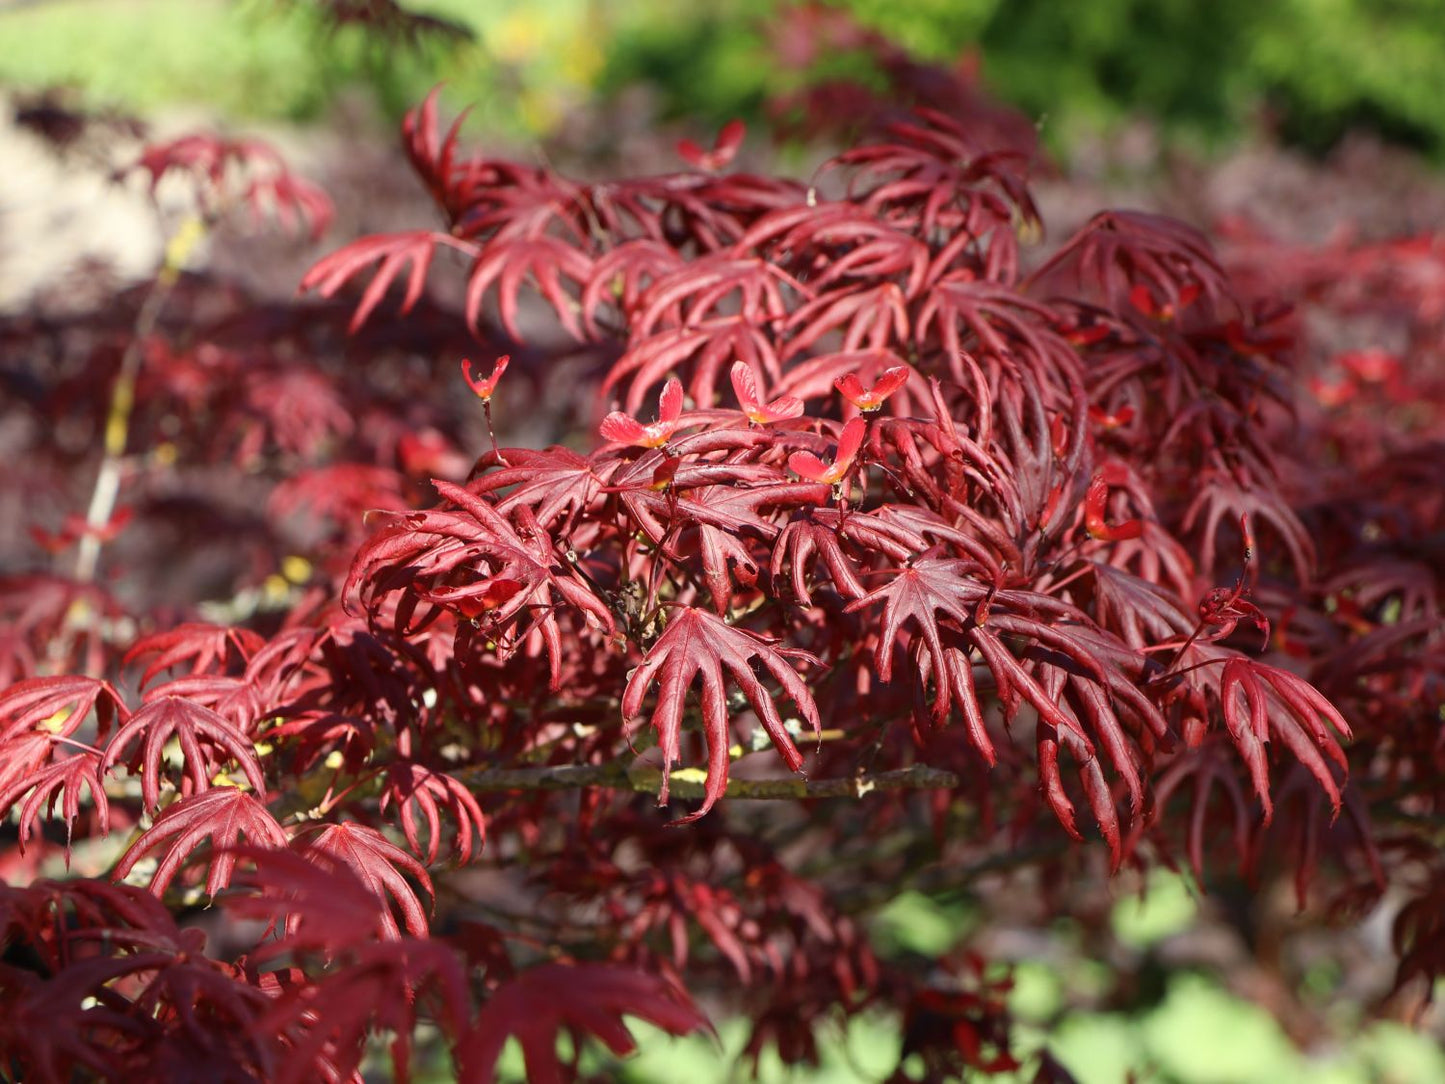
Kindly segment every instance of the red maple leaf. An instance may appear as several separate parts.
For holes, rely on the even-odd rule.
[[[1308,682],[1290,672],[1241,656],[1226,661],[1220,681],[1219,696],[1229,734],[1249,770],[1257,793],[1263,805],[1267,821],[1272,815],[1265,747],[1273,733],[1320,784],[1328,796],[1336,815],[1342,802],[1339,787],[1328,763],[1332,761],[1343,773],[1348,763],[1336,735],[1349,739],[1353,734],[1340,712]],[[1332,734],[1324,723],[1332,724],[1336,734]]]
[[[983,569],[966,560],[925,557],[894,571],[892,581],[847,605],[850,613],[883,601],[883,620],[873,651],[880,679],[890,681],[899,638],[906,625],[916,630],[911,648],[919,690],[930,681],[935,691],[932,717],[940,726],[957,704],[972,744],[990,766],[998,755],[987,731],[973,670],[972,653],[976,651],[992,676],[1006,716],[1012,717],[1025,700],[1037,713],[1040,781],[1045,796],[1064,828],[1076,836],[1072,804],[1065,793],[1057,756],[1063,744],[1077,760],[1090,804],[1117,864],[1122,856],[1120,829],[1098,754],[1102,749],[1126,784],[1136,811],[1141,805],[1140,755],[1117,714],[1124,709],[1145,723],[1157,738],[1168,729],[1163,716],[1119,673],[1124,661],[1136,657],[1126,646],[1093,629],[1080,611],[1050,596],[1026,590],[999,589],[981,577]],[[1018,639],[1032,641],[1032,647],[1017,647]]]
[[[521,635],[537,632],[546,644],[555,688],[561,674],[562,640],[557,611],[564,601],[610,632],[614,624],[611,611],[583,580],[560,565],[556,545],[538,523],[525,503],[513,509],[515,525],[487,500],[462,487],[434,479],[436,490],[459,507],[392,515],[394,527],[372,538],[357,554],[342,595],[346,598],[363,583],[369,604],[376,609],[386,595],[402,589],[411,596],[406,610],[397,611],[398,625],[402,627],[420,598],[470,616],[486,615],[499,631],[526,610],[533,622]]]
[[[391,284],[407,264],[412,264],[400,312],[406,314],[420,298],[437,244],[443,244],[472,254],[475,247],[446,234],[431,230],[417,230],[393,234],[381,234],[365,237],[342,248],[318,261],[301,280],[298,293],[314,289],[325,298],[331,298],[351,279],[373,264],[377,265],[374,275],[362,295],[349,325],[351,332],[358,330],[382,300]]]
[[[465,864],[472,859],[474,841],[476,854],[480,854],[485,834],[485,821],[481,810],[471,792],[453,776],[404,760],[398,760],[389,767],[379,809],[384,814],[392,804],[399,806],[403,833],[410,848],[430,865],[436,861],[442,836],[440,816],[442,806],[449,810],[456,823],[454,857],[458,864]],[[416,820],[418,812],[425,819],[427,826],[427,845],[423,847]]]
[[[551,963],[532,968],[502,985],[491,995],[458,1051],[459,1077],[480,1084],[493,1084],[497,1060],[508,1040],[515,1037],[522,1047],[528,1080],[533,1084],[560,1084],[571,1077],[564,1075],[557,1051],[558,1035],[565,1029],[576,1040],[587,1033],[601,1040],[617,1056],[632,1052],[636,1045],[623,1021],[624,1014],[638,1017],[674,1035],[712,1030],[710,1023],[686,996],[660,978],[643,972],[605,964],[570,965]]]
[[[119,760],[124,749],[136,738],[142,738],[141,744],[129,759],[128,766],[141,777],[142,797],[147,810],[158,805],[165,747],[173,739],[178,741],[185,763],[185,777],[194,793],[212,787],[212,780],[222,765],[232,761],[237,764],[251,786],[264,801],[266,793],[264,775],[254,746],[250,739],[227,718],[199,704],[173,696],[162,696],[140,709],[119,729],[106,747],[101,767],[106,770]]]
[[[36,729],[63,736],[70,736],[79,728],[93,709],[96,714],[98,739],[103,739],[116,719],[124,722],[128,714],[124,703],[116,691],[108,682],[81,676],[34,677],[16,683],[0,694],[0,743]]]
[[[705,798],[701,808],[678,823],[693,821],[707,812],[726,789],[730,748],[724,669],[743,692],[769,736],[791,770],[798,771],[803,759],[785,728],[773,700],[752,668],[756,658],[778,681],[817,733],[821,727],[812,694],[789,662],[789,656],[817,662],[804,652],[782,651],[755,634],[726,624],[721,618],[699,608],[681,607],[672,611],[666,628],[629,680],[622,701],[623,716],[630,722],[638,716],[649,687],[656,681],[660,690],[651,721],[656,729],[665,762],[659,804],[669,801],[668,769],[680,760],[680,733],[687,690],[696,676],[702,678],[702,713],[708,756]]]
[[[517,325],[519,292],[525,278],[530,276],[538,293],[551,305],[559,320],[577,340],[585,339],[577,317],[578,303],[563,281],[568,279],[579,294],[591,277],[591,261],[585,253],[558,237],[538,235],[513,239],[499,236],[486,243],[477,255],[471,272],[466,295],[466,317],[469,327],[478,327],[484,295],[495,285],[500,319],[509,336],[520,341],[523,337]]]
[[[88,788],[96,816],[97,826],[102,834],[109,832],[109,804],[102,780],[99,754],[87,749],[56,759],[52,750],[50,762],[0,786],[0,815],[9,810],[27,791],[31,792],[19,809],[19,847],[23,854],[31,833],[41,826],[42,812],[46,819],[53,819],[57,800],[61,799],[66,832],[66,859],[68,867],[73,825],[80,812],[81,787]]]
[[[237,917],[266,923],[265,937],[270,938],[280,927],[285,934],[260,946],[251,955],[258,962],[289,954],[298,958],[318,953],[329,959],[346,950],[371,941],[389,904],[360,879],[352,867],[333,853],[305,847],[305,840],[288,847],[237,846],[229,849],[235,858],[247,864],[233,876],[231,889],[220,902]]]
[[[319,1079],[336,1080],[359,1079],[358,1069],[367,1049],[366,1039],[379,1032],[391,1033],[392,1080],[408,1082],[411,1045],[420,1009],[424,1007],[452,1042],[462,1039],[470,1014],[471,1002],[465,974],[455,951],[441,941],[409,939],[360,945],[352,950],[346,963],[332,969],[314,983],[297,984],[280,996],[255,1029],[257,1034],[282,1036],[287,1050],[274,1080],[279,1084],[302,1084]]]
[[[260,635],[248,629],[197,623],[186,623],[169,630],[152,634],[136,641],[126,653],[122,661],[127,666],[148,655],[155,655],[141,676],[139,685],[142,689],[163,671],[186,664],[191,675],[226,671],[228,662],[247,662],[266,642]]]
[[[416,878],[430,897],[435,898],[435,892],[426,869],[413,856],[389,841],[376,830],[356,823],[348,822],[321,826],[303,836],[302,854],[316,851],[338,860],[354,872],[374,895],[383,902],[389,894],[400,911],[407,929],[415,938],[426,938],[428,931],[427,912],[402,871]],[[383,939],[396,940],[402,935],[389,906],[378,912],[377,931]]]
[[[185,796],[167,808],[150,827],[135,840],[118,862],[112,875],[115,880],[124,879],[143,854],[168,841],[169,846],[151,878],[149,889],[160,897],[181,867],[207,837],[213,838],[215,849],[207,875],[206,890],[211,897],[229,884],[236,862],[234,849],[243,835],[254,845],[287,846],[287,835],[264,806],[251,794],[233,787],[217,787],[202,793]]]

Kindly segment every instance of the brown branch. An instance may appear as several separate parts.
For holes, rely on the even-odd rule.
[[[808,779],[802,776],[765,779],[730,779],[724,792],[726,797],[747,800],[849,798],[861,798],[873,791],[952,789],[960,783],[954,773],[917,764],[908,768],[838,778]],[[660,787],[663,774],[657,769],[634,762],[630,767],[619,763],[600,765],[563,765],[508,769],[480,769],[456,773],[458,779],[474,793],[538,790],[565,790],[596,787],[654,794]],[[699,799],[705,796],[706,774],[698,768],[674,769],[669,778],[670,794],[676,798]]]

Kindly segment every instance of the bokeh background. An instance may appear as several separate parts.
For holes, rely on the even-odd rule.
[[[811,7],[779,0],[406,0],[432,21],[387,34],[388,0],[0,0],[0,313],[57,312],[86,303],[77,281],[118,289],[154,274],[163,237],[147,194],[112,177],[145,138],[203,125],[268,137],[337,199],[339,217],[320,249],[218,237],[204,255],[211,268],[282,299],[318,253],[365,232],[427,222],[427,200],[410,180],[394,139],[398,117],[441,81],[444,113],[467,109],[471,140],[589,175],[667,167],[678,137],[706,140],[730,118],[748,121],[748,163],[803,173],[847,137],[846,126],[819,123],[862,99],[946,75],[1011,108],[1040,133],[1039,198],[1056,237],[1104,205],[1164,210],[1210,229],[1247,218],[1288,243],[1440,233],[1445,219],[1445,2],[1436,0],[847,0]],[[898,895],[880,921],[893,952],[933,957],[966,940],[1013,967],[1012,1008],[1084,1084],[1157,1081],[1163,1084],[1427,1084],[1445,1080],[1441,1011],[1389,1000],[1388,909],[1345,933],[1317,914],[1298,915],[1289,884],[1253,889],[1225,878],[1201,893],[1191,877],[1163,871],[1108,879],[1101,867],[1080,916],[1051,923],[1042,898],[1014,877],[979,871]],[[719,1046],[652,1033],[626,1065],[596,1064],[602,1079],[717,1082],[747,1076],[736,1057],[744,1031],[721,1020]],[[762,1080],[876,1081],[900,1041],[895,1028],[863,1018],[822,1038],[823,1066],[806,1076],[763,1061]]]

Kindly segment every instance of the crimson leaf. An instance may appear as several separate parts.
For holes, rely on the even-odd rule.
[[[772,699],[753,670],[752,660],[757,659],[778,681],[817,733],[821,729],[816,706],[809,690],[788,661],[788,655],[815,661],[803,652],[778,650],[756,634],[727,625],[721,618],[694,606],[674,609],[663,632],[629,680],[622,701],[623,716],[630,722],[639,714],[648,689],[656,680],[660,691],[652,719],[665,760],[659,804],[669,801],[668,769],[680,759],[680,733],[687,689],[697,675],[702,677],[702,710],[708,757],[704,805],[679,823],[691,821],[705,814],[725,791],[728,777],[729,747],[727,704],[723,678],[725,669],[744,693],[772,741],[791,770],[799,769],[803,759],[785,728]]]
[[[171,739],[178,740],[185,762],[185,772],[194,793],[207,790],[219,766],[234,759],[251,786],[264,801],[266,794],[263,773],[254,747],[250,740],[225,717],[199,704],[172,696],[163,696],[137,711],[114,736],[105,751],[101,766],[104,771],[119,760],[125,747],[138,737],[144,739],[128,763],[132,771],[140,771],[143,801],[147,809],[152,809],[158,804],[164,748]]]
[[[565,1028],[575,1037],[591,1033],[617,1055],[629,1053],[636,1047],[622,1016],[635,1015],[674,1035],[712,1030],[708,1020],[685,996],[659,978],[640,971],[603,964],[568,965],[553,963],[534,967],[498,988],[482,1009],[459,1052],[460,1078],[483,1084],[495,1081],[496,1063],[508,1039],[515,1036],[522,1048],[530,1084],[560,1084],[565,1079],[556,1049],[559,1032]]]
[[[430,897],[436,897],[428,872],[416,859],[372,828],[349,822],[322,826],[306,839],[303,853],[319,852],[348,866],[378,899],[384,901],[388,894],[395,900],[408,930],[415,938],[427,937],[428,925],[426,912],[412,887],[403,875],[403,870],[417,879]],[[386,940],[396,940],[402,936],[390,908],[383,908],[378,915],[377,932]]]
[[[146,831],[134,841],[121,858],[112,874],[115,880],[126,877],[142,855],[169,840],[170,844],[151,878],[150,890],[158,896],[163,895],[170,882],[185,861],[208,836],[218,845],[207,875],[206,890],[211,897],[229,884],[236,862],[236,855],[232,850],[244,834],[253,845],[286,846],[286,834],[262,803],[248,793],[232,787],[219,787],[184,797],[167,808]]]

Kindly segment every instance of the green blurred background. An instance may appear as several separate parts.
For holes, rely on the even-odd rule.
[[[392,118],[442,78],[454,103],[476,103],[478,127],[519,138],[546,138],[578,104],[643,84],[651,87],[660,115],[712,125],[734,116],[755,117],[767,99],[797,86],[800,76],[768,61],[768,31],[785,0],[408,0],[406,6],[465,27],[471,40],[434,39],[414,49],[379,44],[357,26],[327,29],[309,0],[0,0],[0,84],[30,87],[64,82],[82,90],[89,104],[107,103],[143,113],[175,103],[208,106],[235,120],[319,120],[347,93],[361,93]],[[1321,152],[1354,127],[1366,127],[1442,162],[1445,153],[1445,1],[1425,0],[837,0],[833,4],[927,60],[951,62],[971,48],[982,53],[986,87],[1040,121],[1050,147],[1066,155],[1071,143],[1141,115],[1156,120],[1169,137],[1215,147],[1261,124],[1288,142]]]

